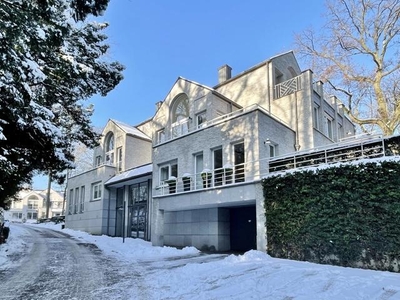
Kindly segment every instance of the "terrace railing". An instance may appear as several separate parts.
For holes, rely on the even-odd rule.
[[[271,174],[309,167],[313,167],[328,164],[353,161],[363,159],[370,159],[395,155],[400,155],[400,136],[385,138],[378,136],[366,136],[350,141],[350,140],[340,143],[322,148],[316,148],[301,152],[297,152],[283,156],[262,159],[234,166],[227,165],[223,168],[219,168],[214,170],[206,170],[197,174],[185,174],[185,176],[176,178],[171,178],[157,187],[154,196],[164,196],[179,193],[191,192],[209,189],[228,187],[234,185],[257,181]]]

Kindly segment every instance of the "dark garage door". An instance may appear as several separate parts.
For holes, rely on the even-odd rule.
[[[250,207],[244,207],[230,208],[230,233],[231,251],[239,251],[244,252],[252,249],[256,249],[256,218],[255,205]]]

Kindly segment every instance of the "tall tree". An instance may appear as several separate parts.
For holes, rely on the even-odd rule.
[[[327,12],[325,26],[316,30],[310,29],[303,32],[296,37],[298,50],[316,73],[322,75],[322,79],[332,88],[332,92],[342,100],[352,121],[360,126],[364,132],[379,129],[387,136],[395,133],[400,123],[400,58],[399,54],[400,32],[400,0],[328,0],[326,4]]]
[[[106,56],[109,47],[106,43],[107,36],[103,33],[108,24],[86,21],[89,15],[99,15],[107,6],[109,0],[0,0],[0,164],[0,207],[26,183],[30,182],[34,171],[51,173],[53,177],[62,181],[61,171],[73,166],[73,144],[81,143],[89,147],[95,146],[99,136],[92,129],[90,118],[92,112],[85,104],[85,100],[96,94],[107,95],[122,79],[123,66],[117,62],[107,61]]]

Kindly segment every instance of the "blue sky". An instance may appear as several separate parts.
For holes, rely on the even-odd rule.
[[[164,99],[179,75],[211,87],[217,84],[218,68],[225,64],[231,65],[233,76],[273,56],[294,49],[294,35],[311,26],[317,28],[323,22],[324,0],[289,0],[285,1],[255,0],[238,0],[194,1],[172,0],[167,1],[123,0],[111,0],[108,9],[98,21],[107,21],[110,25],[107,29],[108,41],[110,45],[109,58],[125,65],[124,80],[105,97],[96,96],[88,101],[96,106],[92,119],[94,127],[103,127],[110,118],[134,125],[152,117],[155,112],[155,103]],[[47,189],[47,181],[43,178],[35,178],[34,189]],[[308,66],[300,65],[304,70]]]

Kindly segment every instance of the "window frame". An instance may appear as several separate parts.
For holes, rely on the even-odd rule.
[[[92,183],[91,188],[91,200],[94,201],[98,201],[102,199],[102,182],[100,181],[98,182]]]
[[[80,194],[80,198],[79,213],[83,213],[84,211],[84,207],[85,191],[85,186],[81,186]]]
[[[178,176],[178,163],[177,161],[173,161],[175,162],[166,163],[159,166],[159,181],[160,185],[162,185],[166,183],[166,181],[173,176],[177,178]],[[161,175],[163,174],[162,170],[165,169],[168,171],[166,173],[167,175],[165,179],[162,177],[165,177]]]
[[[207,119],[206,110],[202,111],[196,114],[196,126],[197,128],[201,128],[205,126],[207,121]]]

